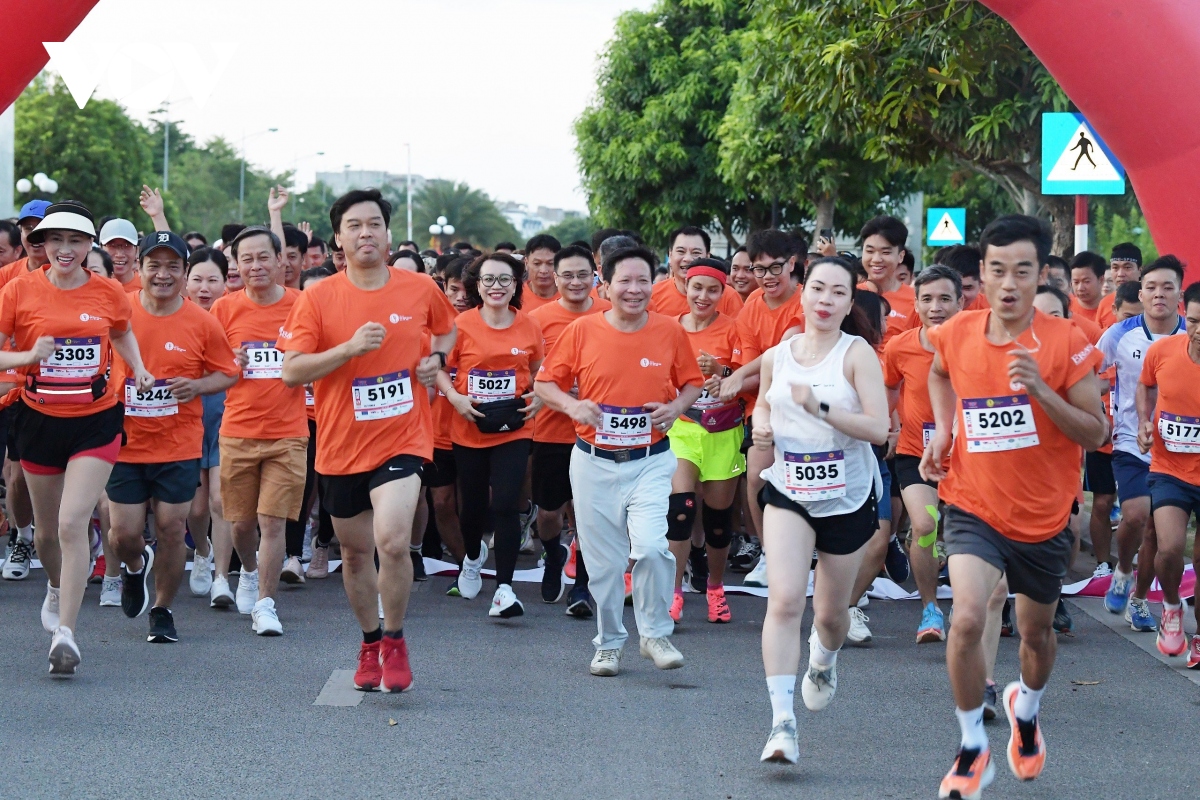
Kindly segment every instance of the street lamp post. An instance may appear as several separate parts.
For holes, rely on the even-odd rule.
[[[18,193],[25,194],[31,192],[35,186],[41,192],[48,195],[54,195],[58,190],[58,183],[54,179],[50,178],[43,172],[37,172],[32,179],[22,178],[16,181],[15,187]]]
[[[407,231],[406,238],[411,241],[413,236],[412,183],[411,154],[411,144],[406,142],[407,154]]]
[[[243,130],[241,153],[239,196],[239,221],[244,223],[245,170],[246,162],[246,153],[245,146],[248,138],[254,138],[263,134],[277,132],[279,128],[273,127],[254,134],[248,137]]]
[[[429,233],[433,236],[439,237],[439,252],[443,252],[449,247],[450,238],[455,232],[455,227],[448,223],[446,216],[439,216],[435,224],[429,226]]]

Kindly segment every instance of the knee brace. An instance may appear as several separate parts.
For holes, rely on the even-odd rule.
[[[723,509],[714,509],[706,505],[702,511],[702,526],[704,530],[706,544],[715,549],[725,548],[730,546],[732,538],[732,532],[731,528],[733,513],[732,507]]]
[[[667,520],[667,540],[672,541],[687,541],[690,537],[696,514],[696,497],[694,491],[684,493],[674,493],[669,496],[669,501]]]

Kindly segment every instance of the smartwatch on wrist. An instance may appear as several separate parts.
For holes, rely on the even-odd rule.
[[[825,420],[830,410],[830,407],[828,403],[821,401],[818,406],[818,412],[817,417],[821,420]]]
[[[438,357],[440,362],[440,367],[444,369],[446,365],[447,361],[447,354],[442,351],[435,351],[430,354]]]

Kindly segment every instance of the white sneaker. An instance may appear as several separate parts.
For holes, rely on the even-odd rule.
[[[41,609],[41,623],[47,632],[54,633],[59,627],[60,589],[52,587],[47,581],[47,591]]]
[[[1102,578],[1111,576],[1113,573],[1112,567],[1106,562],[1099,562],[1093,572],[1092,578]]]
[[[861,597],[856,604],[856,607],[860,609],[864,609],[868,607],[870,603],[867,593],[864,593]]]
[[[461,596],[466,599],[474,599],[482,589],[482,580],[480,572],[488,556],[488,546],[482,542],[478,559],[473,560],[465,557],[458,578],[458,586]]]
[[[872,635],[870,630],[865,623],[870,619],[859,607],[849,609],[850,621],[850,626],[846,638],[846,642],[856,646],[869,644],[872,640]]]
[[[812,711],[821,711],[829,705],[835,695],[837,683],[836,668],[836,663],[827,669],[819,669],[810,663],[802,681],[801,692],[803,700],[807,708]]]
[[[235,604],[235,596],[229,585],[227,576],[217,575],[213,577],[210,590],[210,608],[226,609]]]
[[[590,663],[589,672],[595,676],[608,677],[615,676],[619,673],[621,657],[621,649],[598,649]]]
[[[99,605],[102,607],[121,607],[121,602],[122,579],[120,576],[112,577],[104,576],[102,583]]]
[[[28,576],[33,556],[33,549],[32,542],[27,542],[18,535],[17,540],[4,563],[1,574],[4,580],[23,580]]]
[[[278,636],[282,634],[283,629],[276,612],[275,604],[273,598],[267,597],[255,602],[251,610],[252,622],[252,630],[260,636]]]
[[[81,661],[80,652],[74,640],[71,629],[64,627],[57,627],[53,632],[51,647],[48,656],[50,674],[59,675],[74,675],[77,667]]]
[[[489,611],[489,617],[510,618],[523,615],[523,606],[516,596],[511,586],[507,584],[500,584],[495,593]]]
[[[640,640],[640,654],[644,657],[652,659],[657,668],[664,670],[682,667],[684,662],[683,656],[667,637],[648,638],[643,636]]]
[[[743,584],[747,586],[762,588],[767,588],[767,570],[766,559],[765,554],[760,557],[758,562],[752,570],[745,577]]]
[[[381,595],[377,595],[378,605],[378,617],[381,621],[385,618],[385,611],[383,606],[382,601]]]
[[[211,550],[207,557],[195,553],[189,579],[189,587],[193,596],[201,597],[209,594],[213,584],[212,569],[214,555]]]
[[[286,559],[280,575],[280,580],[285,583],[292,584],[303,584],[305,581],[304,570],[299,558],[293,556]]]
[[[243,569],[239,576],[236,592],[236,605],[240,614],[251,614],[258,599],[259,585],[259,575],[258,570],[250,572]]]
[[[784,719],[774,725],[760,759],[763,762],[768,762],[794,764],[798,762],[798,745],[796,729],[796,721],[794,717]]]

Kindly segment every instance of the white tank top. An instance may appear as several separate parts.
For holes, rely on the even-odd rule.
[[[882,483],[876,458],[869,442],[851,437],[809,413],[791,398],[792,384],[809,384],[817,400],[835,408],[859,414],[863,411],[857,391],[844,375],[845,355],[852,344],[861,338],[843,332],[832,350],[820,363],[810,367],[801,366],[792,355],[790,340],[775,347],[772,385],[765,396],[771,408],[770,419],[774,438],[775,462],[760,475],[787,497],[802,505],[812,517],[824,517],[849,513],[861,508],[874,486],[876,499],[881,501]]]

